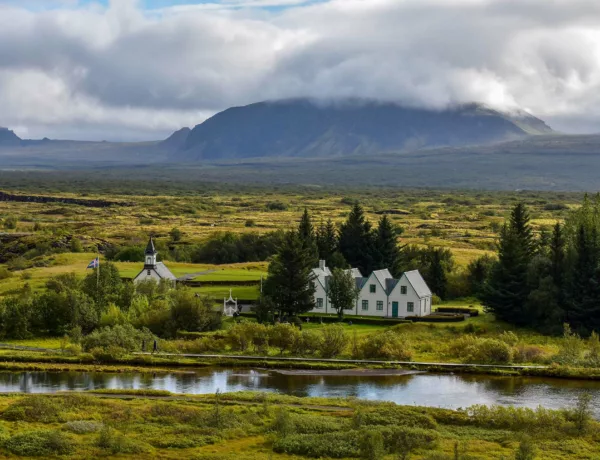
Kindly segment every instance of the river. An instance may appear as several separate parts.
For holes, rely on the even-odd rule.
[[[210,368],[187,373],[157,374],[131,373],[45,372],[0,372],[0,392],[47,393],[70,390],[75,391],[107,389],[152,389],[167,390],[174,393],[207,394],[217,392],[232,392],[244,390],[274,392],[299,396],[326,397],[353,397],[366,400],[389,401],[405,405],[420,405],[455,409],[476,404],[493,404],[535,408],[539,405],[549,408],[558,409],[572,406],[582,392],[590,392],[593,397],[592,403],[595,417],[600,419],[600,382],[530,377],[502,377],[479,375],[461,375],[420,373],[411,375],[370,376],[324,375],[283,375],[275,371],[259,370]]]

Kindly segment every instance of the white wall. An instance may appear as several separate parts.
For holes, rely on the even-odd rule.
[[[430,313],[431,298],[427,297],[420,299],[416,292],[404,274],[403,275],[389,296],[390,310],[389,316],[392,317],[392,302],[396,301],[399,304],[398,317],[415,316],[424,316]],[[408,303],[410,302],[414,303],[414,312],[408,312]],[[402,286],[406,286],[406,294],[402,294]]]
[[[347,314],[352,315],[364,316],[385,317],[387,316],[387,306],[388,308],[387,299],[387,294],[384,286],[381,285],[376,277],[372,273],[362,288],[357,303],[357,308],[352,311],[347,311]],[[368,310],[362,310],[362,304],[363,300],[368,300]],[[377,310],[377,302],[379,301],[383,303],[383,310]],[[375,293],[370,293],[370,285],[375,285]]]

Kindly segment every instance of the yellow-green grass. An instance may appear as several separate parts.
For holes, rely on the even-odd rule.
[[[228,269],[215,267],[206,270],[216,270],[216,271],[198,276],[193,281],[207,281],[205,282],[214,281],[260,281],[261,277],[265,278],[267,274],[267,270],[247,269]]]
[[[25,339],[6,339],[0,340],[1,343],[5,344],[38,348],[53,349],[60,349],[63,343],[62,339],[54,337],[35,337],[37,338]]]
[[[498,460],[502,458],[513,458],[524,432],[528,432],[532,443],[543,458],[552,460],[597,458],[598,422],[590,422],[589,432],[579,435],[569,428],[553,425],[551,429],[541,429],[541,417],[532,417],[520,425],[504,420],[493,420],[493,415],[476,420],[470,420],[462,413],[442,409],[401,407],[386,403],[367,403],[320,398],[296,398],[275,395],[245,394],[239,399],[226,394],[221,396],[217,412],[214,396],[191,397],[147,395],[128,391],[126,395],[7,395],[0,396],[0,412],[6,415],[0,422],[4,438],[0,455],[13,458],[8,449],[23,446],[32,450],[40,445],[34,436],[26,443],[15,443],[11,436],[22,436],[35,431],[46,430],[55,432],[51,446],[65,445],[56,441],[64,438],[72,447],[71,453],[60,458],[96,458],[240,460],[299,459],[308,457],[273,452],[273,442],[280,437],[272,428],[276,419],[286,413],[288,422],[302,427],[324,425],[328,430],[340,434],[330,438],[330,443],[341,444],[359,407],[362,414],[373,414],[382,421],[361,430],[374,430],[416,425],[423,427],[418,433],[435,433],[438,442],[413,452],[410,458],[424,460],[437,452],[437,458],[453,458],[456,447],[471,458],[481,460]],[[234,424],[236,428],[214,426],[215,413],[219,413],[219,424]],[[304,440],[318,444],[320,433],[316,432]],[[95,426],[96,431],[108,425],[111,430],[84,432],[82,428]],[[504,423],[511,427],[493,428],[494,424]],[[561,416],[557,413],[547,417],[552,421]],[[393,460],[398,455],[386,455],[385,460]],[[394,425],[386,425],[387,419],[395,419]],[[43,458],[56,456],[46,453]],[[352,457],[358,458],[358,449]]]
[[[207,287],[196,288],[192,288],[193,291],[202,295],[206,295],[212,297],[217,301],[219,301],[224,298],[229,298],[231,288],[231,293],[234,299],[247,300],[255,300],[259,298],[260,294],[260,290],[258,286],[233,286],[229,287],[225,286],[205,286]]]

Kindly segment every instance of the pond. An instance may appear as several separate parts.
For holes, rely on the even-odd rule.
[[[342,374],[320,375],[300,373],[283,374],[276,371],[260,370],[211,368],[192,372],[167,374],[66,372],[0,372],[0,392],[47,393],[70,390],[75,391],[107,389],[152,389],[167,390],[174,393],[207,394],[216,392],[255,391],[276,392],[289,395],[319,397],[352,397],[368,400],[389,401],[405,405],[420,405],[455,409],[476,404],[495,404],[534,408],[540,405],[547,408],[558,409],[572,406],[582,392],[590,392],[593,397],[592,401],[595,417],[600,419],[600,382],[530,377],[503,377],[479,375],[463,375],[418,373],[409,375],[346,375]]]

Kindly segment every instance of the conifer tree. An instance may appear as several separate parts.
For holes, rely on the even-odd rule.
[[[595,228],[590,232],[581,224],[578,231],[575,250],[576,252],[575,261],[570,279],[569,293],[567,305],[567,322],[573,327],[583,333],[588,333],[600,326],[600,269],[598,265],[599,257],[597,232]]]
[[[365,275],[371,273],[374,268],[376,260],[376,252],[374,235],[370,224],[365,217],[363,209],[358,202],[356,203],[349,215],[347,220],[341,227],[339,238],[339,249],[342,254],[351,267],[357,268]]]
[[[319,259],[316,236],[310,215],[306,207],[305,209],[298,227],[298,235],[302,243],[303,247],[307,250],[312,261],[312,266],[316,267]]]
[[[442,249],[434,249],[431,253],[431,259],[428,276],[429,280],[429,284],[432,292],[442,299],[446,299],[447,280],[445,268],[443,264]]]
[[[392,223],[385,214],[380,220],[377,228],[375,240],[375,245],[377,253],[377,262],[376,269],[388,269],[394,278],[398,278],[402,275],[401,264],[401,252],[397,242],[396,232]]]
[[[303,246],[303,242],[297,232],[290,230],[285,236],[277,254],[269,265],[268,275],[263,287],[264,294],[280,314],[288,314],[293,316],[307,312],[314,308],[314,295],[315,289],[312,271],[314,267],[312,257],[308,249]]]
[[[560,223],[556,223],[553,230],[549,243],[549,255],[551,262],[551,274],[554,283],[561,291],[564,287],[565,275],[566,268],[565,263],[565,240],[562,227]]]
[[[336,228],[330,218],[325,225],[322,222],[316,233],[316,238],[319,256],[319,260],[325,260],[328,267],[333,270],[335,268],[347,268],[347,263],[338,248],[338,238]]]
[[[530,319],[527,314],[526,305],[530,291],[530,285],[528,281],[528,266],[535,252],[535,243],[528,213],[524,205],[520,203],[513,208],[508,225],[504,226],[500,236],[498,261],[492,269],[490,277],[482,292],[482,300],[487,309],[495,314],[497,318],[515,324],[526,324]]]
[[[533,231],[530,224],[530,217],[528,211],[523,203],[518,203],[512,210],[510,218],[510,228],[520,242],[527,256],[530,257],[535,253],[536,247],[535,241],[533,235]]]

